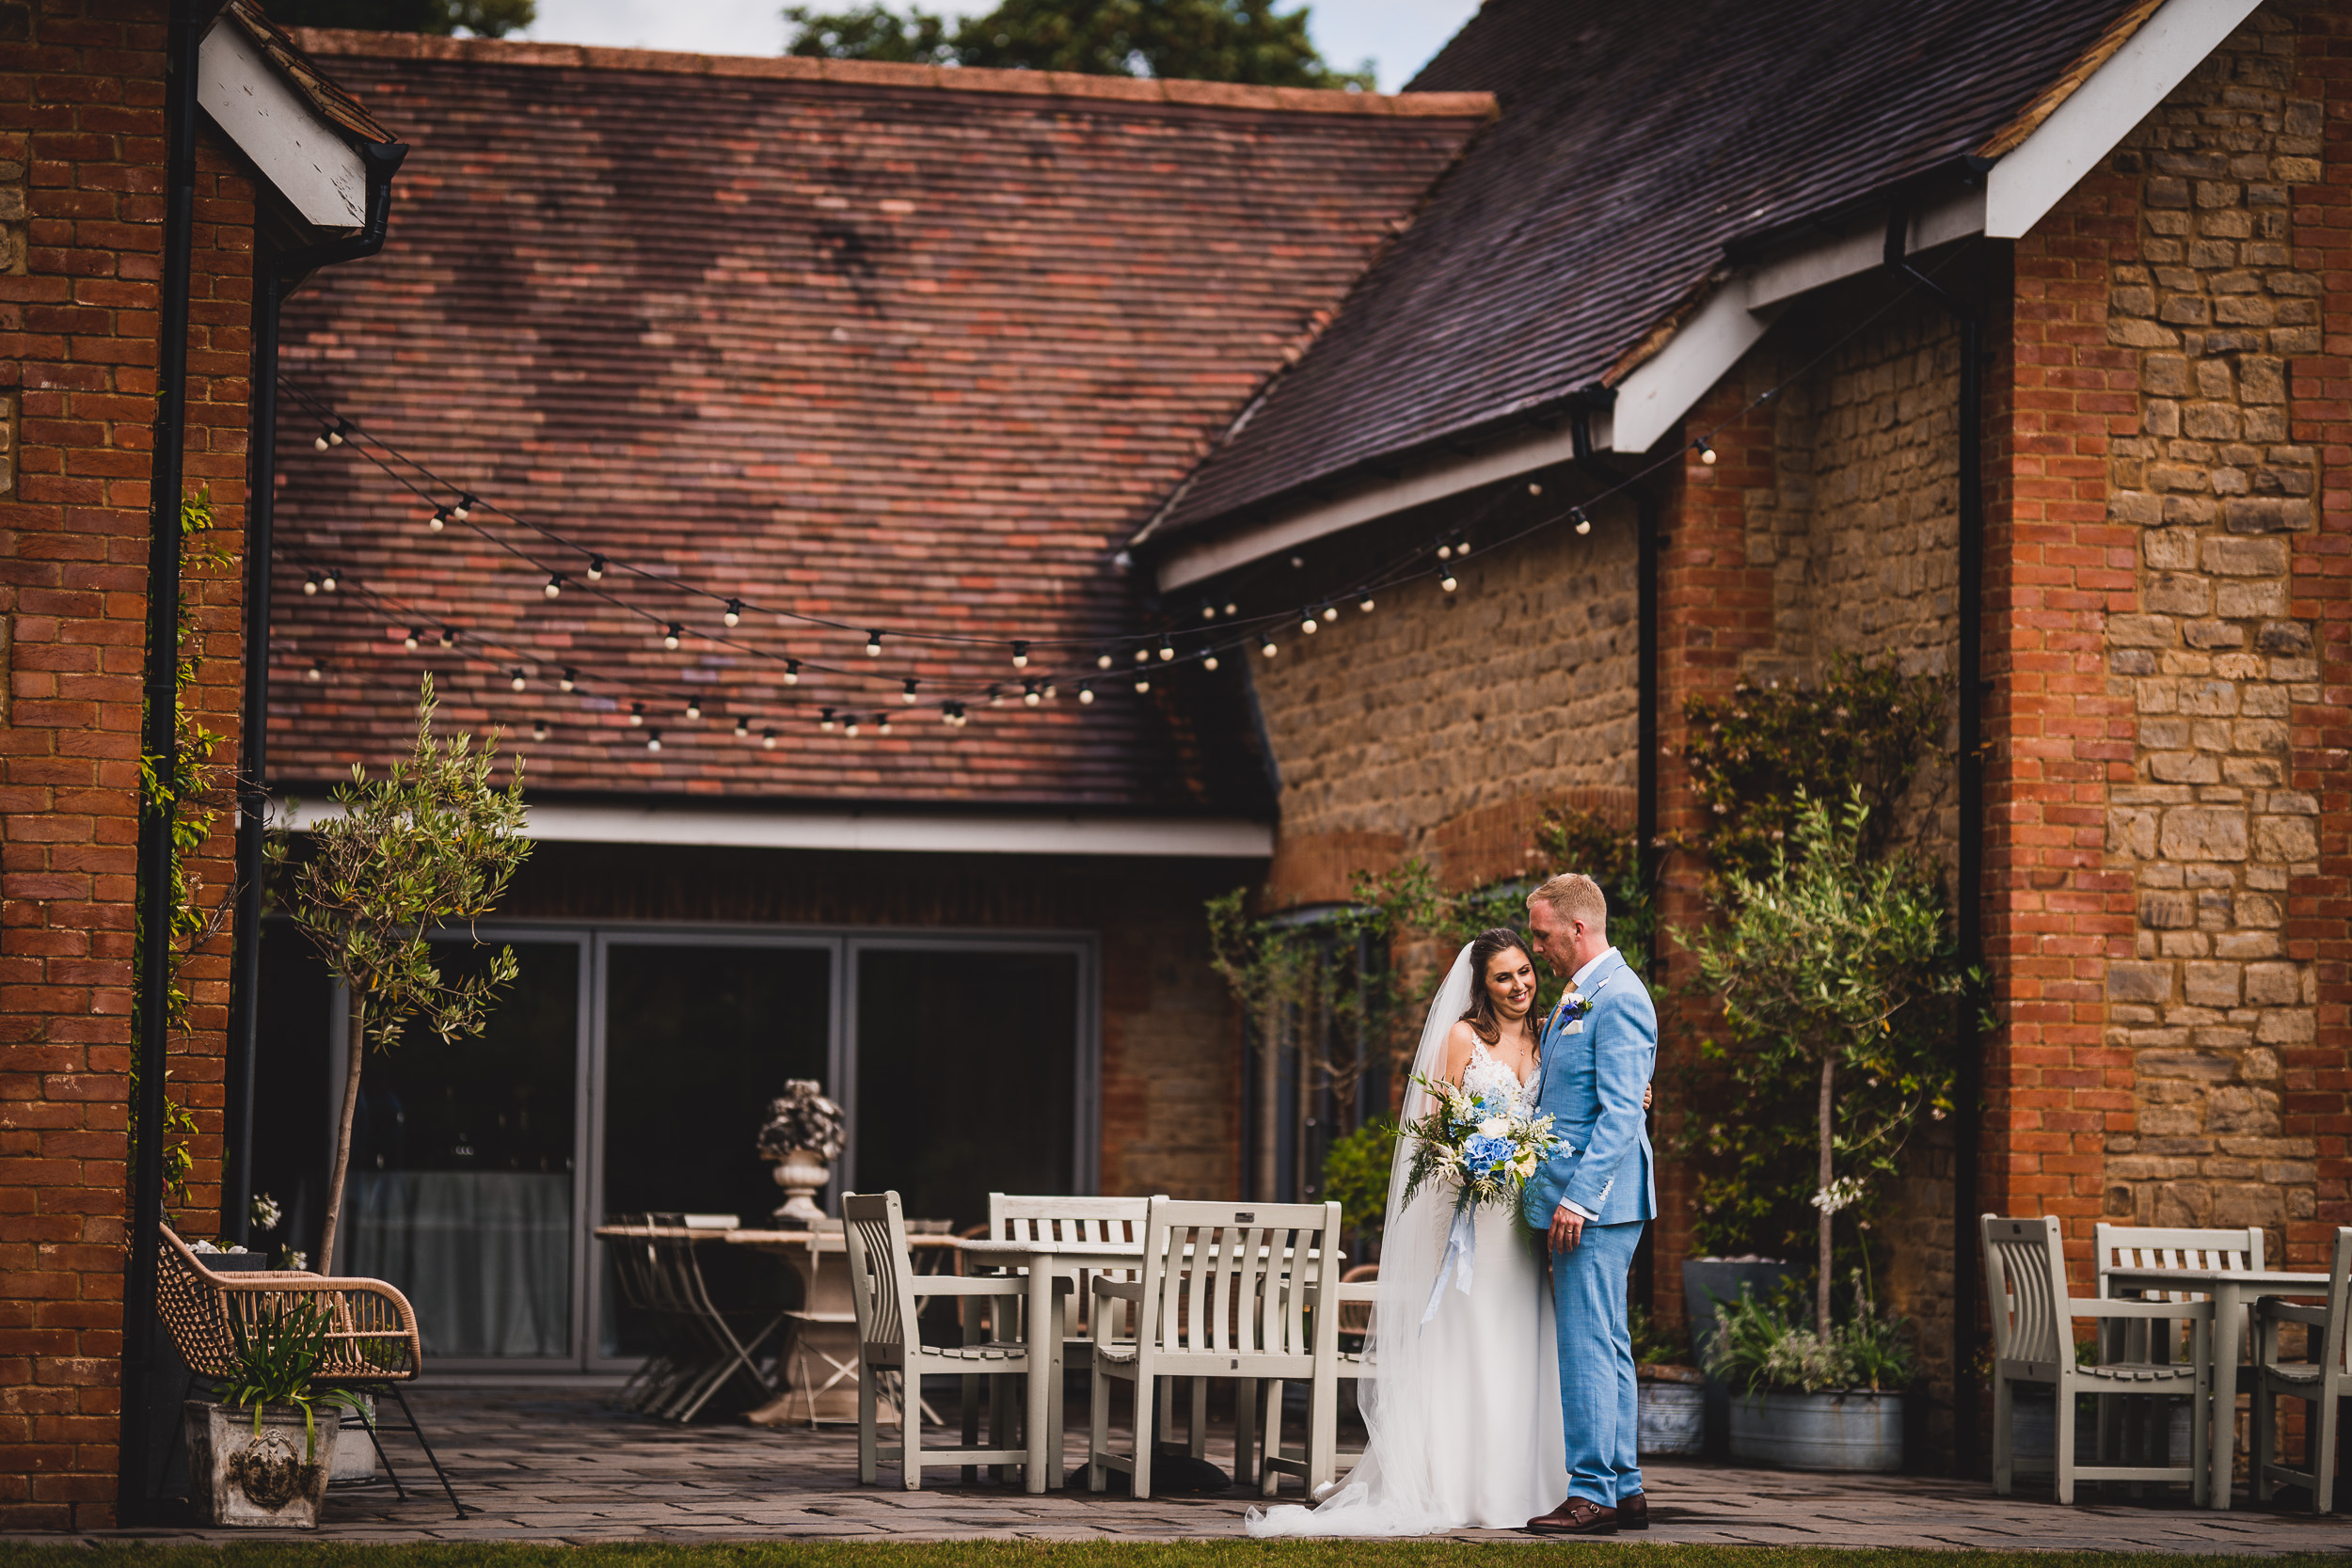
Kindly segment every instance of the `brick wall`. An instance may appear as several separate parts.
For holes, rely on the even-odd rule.
[[[8,707],[0,734],[0,1519],[10,1528],[77,1528],[109,1522],[114,1494],[138,734],[163,197],[162,5],[45,0],[0,8],[15,67],[0,80],[9,109],[0,139],[0,391],[14,439],[0,501],[0,624],[8,627]],[[225,547],[240,547],[252,204],[249,183],[215,152],[206,157],[200,184],[191,370],[190,483],[211,485]],[[191,966],[196,1030],[174,1061],[173,1085],[205,1125],[190,1213],[202,1231],[215,1204],[223,959],[216,952]],[[189,586],[210,664],[193,705],[234,745],[238,586],[232,574]],[[225,832],[196,867],[215,894],[227,885]]]

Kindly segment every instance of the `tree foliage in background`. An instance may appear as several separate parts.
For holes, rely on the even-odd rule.
[[[1688,738],[1683,749],[1694,796],[1708,811],[1698,845],[1719,884],[1736,874],[1753,879],[1763,877],[1797,822],[1800,789],[1819,800],[1844,801],[1858,788],[1870,810],[1863,858],[1875,859],[1884,850],[1898,821],[1897,806],[1925,757],[1939,747],[1947,723],[1951,681],[1933,674],[1900,675],[1891,665],[1870,666],[1841,657],[1832,661],[1816,688],[1772,682],[1761,687],[1741,684],[1726,696],[1696,696],[1686,705]]]
[[[1262,86],[1363,89],[1374,84],[1371,61],[1353,71],[1335,71],[1324,61],[1309,37],[1307,8],[1278,15],[1271,0],[1002,0],[993,12],[954,22],[912,6],[903,14],[878,1],[835,12],[794,5],[782,13],[790,27],[786,52],[800,55],[1159,78],[1184,78]]]
[[[173,811],[168,869],[171,911],[168,939],[171,971],[167,987],[166,1028],[169,1036],[185,1034],[191,999],[183,978],[188,961],[224,928],[234,904],[233,887],[208,900],[203,876],[188,865],[218,823],[228,794],[228,768],[213,760],[225,738],[190,716],[185,703],[203,663],[196,621],[197,596],[182,594],[176,629],[172,758],[143,754],[139,769],[143,806]],[[184,496],[181,517],[183,571],[189,577],[223,572],[238,560],[208,538],[215,526],[209,490],[197,489]],[[194,1163],[186,1139],[199,1130],[192,1113],[167,1091],[164,1107],[166,1212],[187,1200],[186,1182]],[[136,982],[144,958],[143,902],[135,912],[132,1039],[140,1039],[142,987]],[[134,1048],[128,1078],[130,1130],[133,1146],[136,1147],[140,1059]]]
[[[1869,808],[1857,785],[1840,810],[1799,789],[1791,845],[1774,844],[1767,874],[1724,873],[1727,916],[1717,925],[1672,933],[1697,959],[1705,990],[1721,998],[1734,1050],[1709,1039],[1703,1048],[1738,1087],[1734,1114],[1708,1125],[1710,1152],[1734,1159],[1749,1204],[1770,1196],[1782,1210],[1804,1189],[1817,1243],[1816,1335],[1830,1340],[1835,1217],[1845,1210],[1861,1219],[1879,1185],[1896,1174],[1898,1156],[1923,1112],[1939,1120],[1951,1109],[1953,1006],[1963,987],[1956,939],[1934,867],[1912,853],[1867,859]],[[1811,1161],[1787,1161],[1801,1120],[1788,1114],[1796,1085],[1813,1086]],[[1752,1139],[1766,1130],[1772,1164],[1757,1169]],[[1710,1176],[1700,1186],[1702,1215],[1720,1190]]]
[[[483,974],[448,984],[432,959],[431,932],[443,925],[473,921],[490,913],[529,852],[519,765],[503,791],[491,784],[496,733],[476,752],[466,734],[437,744],[431,730],[436,703],[429,674],[421,687],[413,755],[392,765],[384,780],[371,784],[359,766],[332,797],[342,811],[315,824],[299,857],[282,833],[267,842],[270,863],[284,872],[285,905],[294,925],[321,953],[331,974],[347,987],[350,1009],[346,1076],[322,1230],[320,1272],[331,1274],[366,1046],[391,1049],[414,1021],[452,1042],[480,1034],[493,1001],[518,973],[512,948],[502,948]]]
[[[535,19],[535,0],[264,0],[267,15],[280,25],[449,35],[461,31],[479,37],[497,38],[530,26]]]

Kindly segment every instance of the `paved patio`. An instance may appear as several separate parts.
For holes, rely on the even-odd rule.
[[[390,1440],[412,1496],[401,1503],[384,1481],[330,1493],[325,1536],[345,1541],[529,1541],[1021,1538],[1158,1540],[1237,1536],[1250,1497],[1094,1497],[1082,1491],[1032,1497],[1012,1487],[944,1485],[905,1493],[888,1467],[882,1486],[858,1485],[852,1430],[768,1431],[735,1422],[682,1429],[615,1413],[608,1388],[442,1386],[412,1396],[470,1513],[456,1520],[405,1435]],[[2044,1491],[2001,1499],[1982,1484],[1920,1478],[1836,1478],[1663,1462],[1647,1470],[1655,1528],[1619,1541],[1787,1545],[2141,1550],[2190,1553],[2352,1552],[2346,1517],[2246,1511],[2218,1514],[2164,1502],[2054,1506]],[[249,1533],[186,1529],[116,1532],[149,1539],[253,1539]],[[1526,1540],[1515,1532],[1462,1532],[1464,1540]],[[1082,1426],[1068,1449],[1073,1467],[1083,1458]]]

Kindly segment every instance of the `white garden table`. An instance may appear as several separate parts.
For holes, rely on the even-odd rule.
[[[2209,1339],[2211,1407],[2208,1506],[2218,1511],[2231,1508],[2238,1367],[2244,1344],[2249,1305],[2261,1296],[2324,1296],[2332,1281],[2326,1273],[2256,1271],[2184,1267],[2111,1270],[2106,1275],[2111,1291],[2159,1293],[2186,1292],[2208,1294],[2213,1304],[2214,1321]]]

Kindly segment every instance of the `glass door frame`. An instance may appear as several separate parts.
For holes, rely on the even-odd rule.
[[[854,1188],[857,1080],[856,991],[860,958],[870,950],[1062,954],[1074,959],[1072,1187],[1079,1195],[1095,1193],[1100,1182],[1101,1019],[1100,938],[1093,932],[1042,929],[753,925],[730,922],[488,920],[435,938],[500,943],[572,943],[579,948],[575,1062],[574,1211],[569,1356],[514,1359],[435,1357],[430,1370],[455,1374],[545,1375],[627,1372],[642,1358],[601,1356],[601,1251],[592,1230],[603,1222],[607,952],[613,944],[824,950],[830,955],[827,1080],[850,1117],[850,1138],[824,1202],[836,1214],[840,1193]],[[330,1025],[329,1128],[339,1114],[348,1031],[341,989]]]

